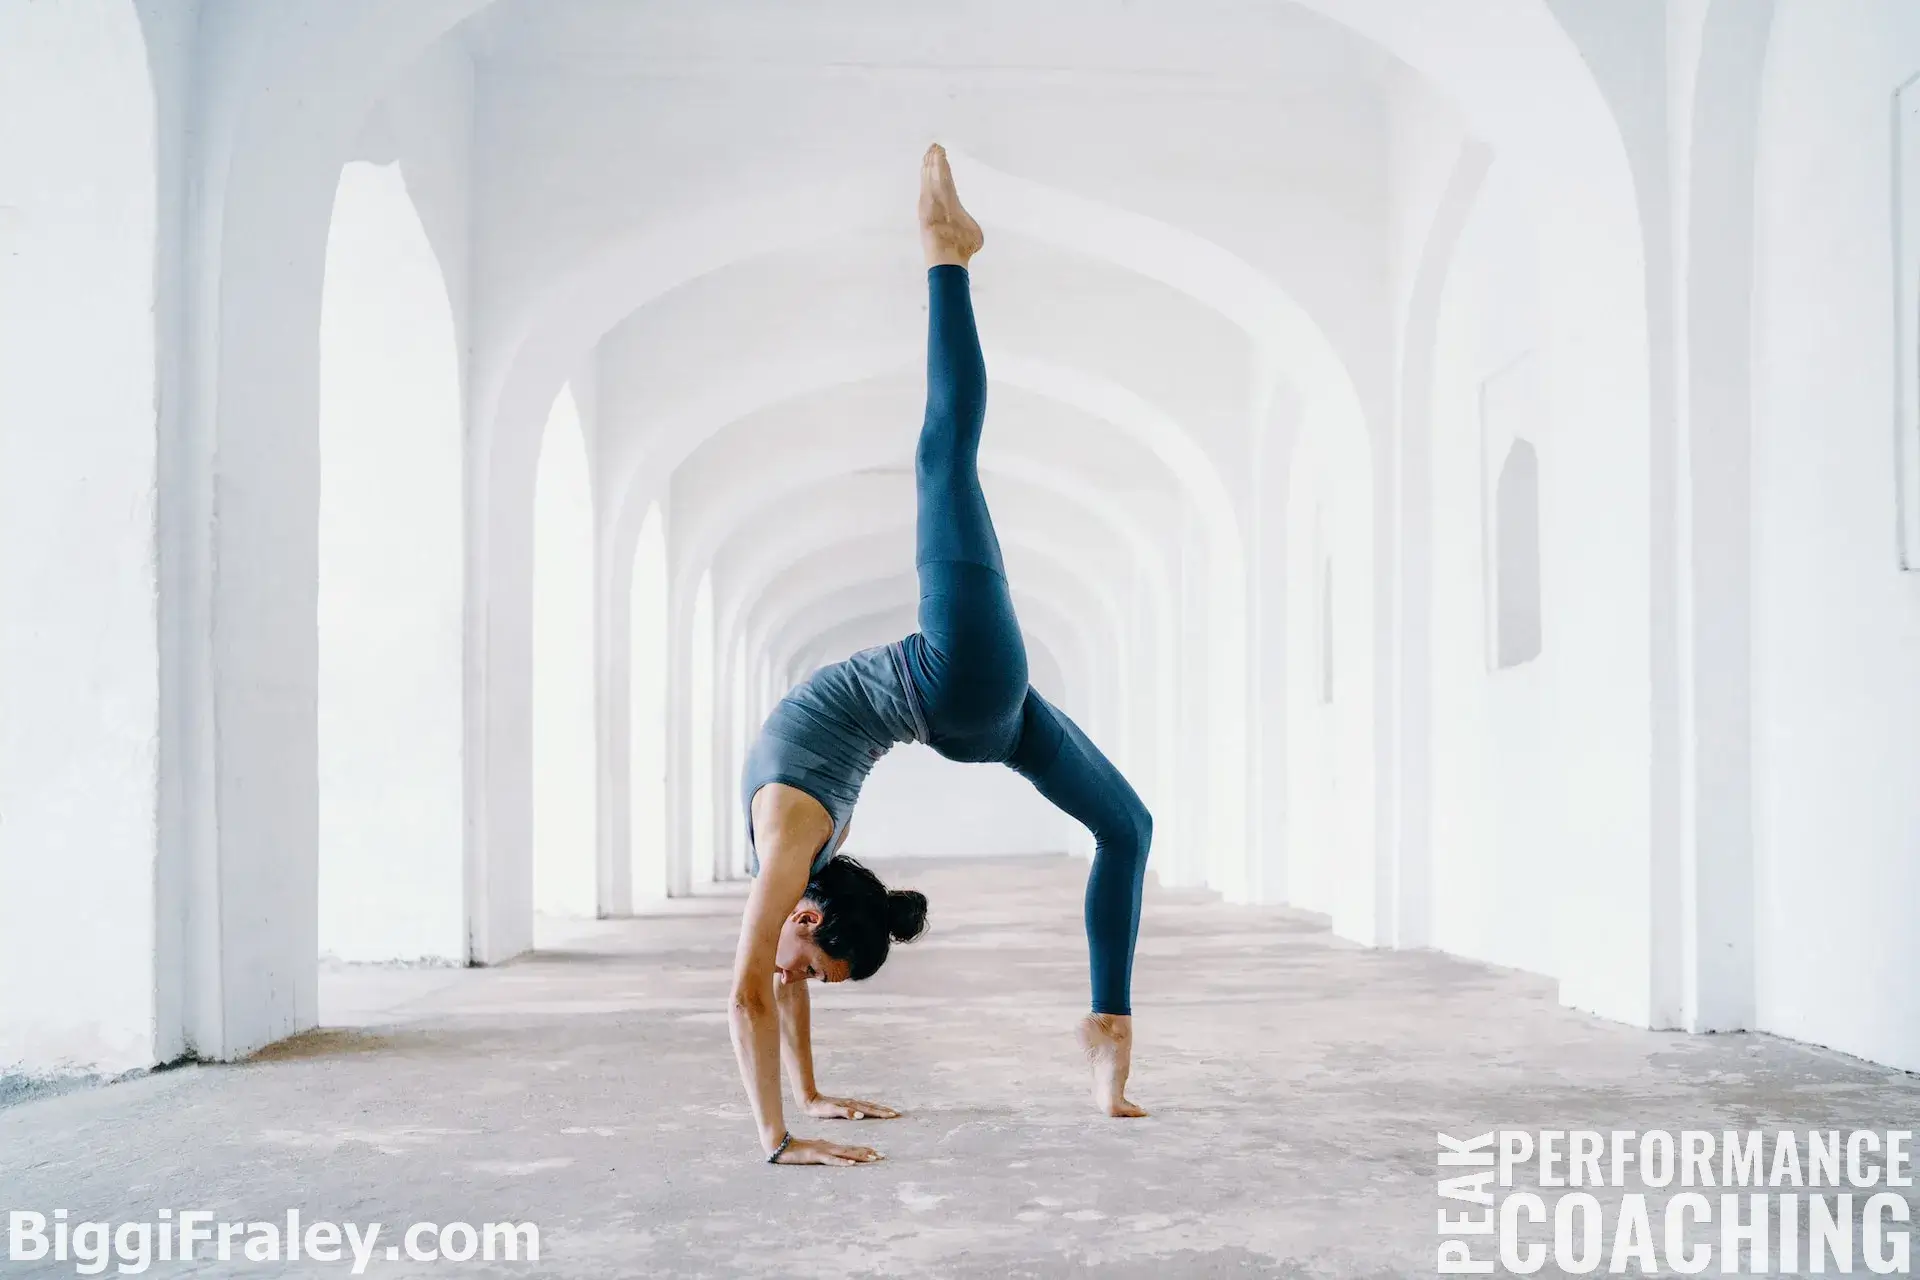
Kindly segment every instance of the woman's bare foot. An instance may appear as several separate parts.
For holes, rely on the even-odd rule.
[[[1146,1117],[1149,1113],[1124,1098],[1125,1088],[1130,1070],[1131,1046],[1131,1020],[1128,1016],[1089,1014],[1078,1026],[1079,1042],[1092,1068],[1092,1093],[1096,1107],[1109,1116],[1120,1118]]]
[[[930,146],[924,156],[918,210],[923,247],[928,265],[965,265],[983,245],[983,234],[978,224],[960,204],[945,149],[937,143]]]

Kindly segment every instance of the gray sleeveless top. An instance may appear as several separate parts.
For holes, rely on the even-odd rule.
[[[897,743],[928,740],[924,717],[906,667],[903,641],[860,651],[843,661],[823,667],[779,700],[746,755],[743,777],[743,802],[747,809],[748,865],[754,875],[759,869],[752,828],[752,801],[759,788],[774,781],[792,786],[819,801],[833,819],[833,832],[812,862],[815,873],[829,861],[843,838],[862,786],[877,761]]]

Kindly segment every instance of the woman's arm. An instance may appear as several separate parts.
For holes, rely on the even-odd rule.
[[[789,1135],[780,1098],[780,1033],[774,993],[775,960],[781,929],[804,894],[812,858],[831,833],[832,821],[816,800],[782,784],[768,784],[753,799],[753,822],[761,869],[748,894],[737,951],[729,1010],[730,1031],[740,1072],[764,1150],[772,1155]],[[781,1163],[856,1163],[878,1158],[870,1149],[794,1139],[779,1157]]]
[[[809,983],[803,982],[776,983],[776,996],[780,1017],[782,1057],[794,1101],[804,1109],[818,1094],[814,1078],[810,1036],[810,1008]]]
[[[750,890],[736,956],[734,980],[729,1008],[732,1039],[741,1075],[760,1134],[763,1149],[771,1154],[786,1135],[778,1078],[777,1019],[773,1002],[773,958],[781,924],[793,907],[779,905],[785,900],[771,865],[763,855],[761,873]]]
[[[830,1119],[897,1119],[900,1113],[890,1107],[866,1100],[822,1095],[815,1084],[810,1035],[810,984],[806,982],[776,983],[776,995],[780,1016],[783,1059],[794,1101],[810,1117]]]

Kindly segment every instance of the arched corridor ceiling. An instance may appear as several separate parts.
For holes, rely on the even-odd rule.
[[[890,579],[872,579],[825,594],[769,637],[769,652],[777,662],[794,660],[801,671],[852,652],[854,648],[896,641],[915,627],[911,575],[898,575]],[[1042,597],[1016,587],[1013,599],[1029,642],[1040,648],[1054,665],[1051,672],[1063,685],[1043,688],[1048,696],[1072,702],[1066,690],[1094,669],[1095,657],[1077,620]],[[838,642],[848,642],[847,648],[830,648]]]
[[[774,632],[802,634],[817,627],[814,621],[798,621],[839,593],[871,587],[882,591],[884,602],[911,605],[916,601],[915,579],[911,569],[900,569],[889,538],[833,547],[801,564],[749,615],[749,639],[758,640],[769,623]],[[1082,630],[1109,641],[1121,631],[1111,597],[1082,580],[1078,565],[1044,549],[1020,542],[1006,546],[1010,578],[1015,584],[1016,596],[1041,601]]]
[[[488,215],[519,243],[498,265],[500,295],[510,313],[576,264],[644,228],[679,241],[678,270],[693,274],[755,250],[811,242],[838,225],[909,230],[912,178],[880,160],[938,134],[976,163],[974,197],[1001,228],[1043,235],[1093,258],[1127,259],[1146,275],[1169,276],[1253,329],[1272,326],[1285,301],[1259,298],[1238,275],[1265,273],[1306,306],[1351,360],[1378,339],[1351,300],[1382,280],[1370,236],[1379,230],[1386,92],[1398,79],[1392,57],[1307,9],[1283,3],[1210,16],[1171,4],[1017,11],[1004,4],[958,4],[903,25],[870,3],[826,6],[532,3],[491,5],[467,29],[485,87],[481,129],[515,178],[489,193]],[[1258,270],[1244,274],[1200,258],[1245,256]],[[988,165],[1008,176],[988,184]]]
[[[917,364],[919,273],[911,224],[911,173],[878,161],[938,133],[952,143],[998,258],[979,278],[980,307],[995,375],[1107,416],[1162,454],[1212,508],[1243,472],[1249,410],[1279,379],[1373,415],[1387,404],[1379,374],[1388,367],[1386,288],[1378,242],[1384,219],[1386,89],[1393,60],[1327,21],[1289,7],[1256,25],[1298,75],[1270,78],[1274,60],[1242,55],[1246,80],[1202,83],[1191,71],[1216,60],[1196,46],[1174,57],[1162,37],[1173,15],[1100,29],[1107,46],[1036,60],[1025,36],[978,60],[866,41],[858,5],[810,20],[796,42],[765,43],[791,16],[751,5],[694,22],[674,6],[499,5],[478,17],[466,37],[479,62],[479,137],[514,181],[481,190],[481,258],[491,285],[478,325],[480,429],[514,436],[592,349],[607,387],[602,485],[657,490],[701,434],[761,406]],[[1083,128],[1050,79],[1077,81],[1106,107],[1157,117]],[[1260,146],[1260,172],[1194,153],[1202,138],[1207,149]],[[779,103],[762,106],[740,77],[780,82]],[[1122,71],[1147,73],[1151,103],[1127,92]],[[829,30],[837,55],[819,62],[804,48]],[[882,101],[850,109],[848,83],[863,84]],[[753,34],[702,46],[735,18]],[[662,112],[676,94],[715,109]]]
[[[910,500],[912,453],[921,415],[920,376],[894,369],[874,379],[843,383],[754,411],[715,431],[668,473],[663,468],[654,483],[669,479],[676,520],[676,558],[686,573],[707,562],[734,522],[753,509],[786,502],[791,494],[828,478],[860,473],[894,477],[876,490],[872,501]],[[996,381],[981,459],[988,470],[1059,492],[1063,507],[1094,509],[1122,538],[1148,542],[1174,526],[1182,495],[1196,500],[1153,453],[1114,423],[1018,386]],[[653,495],[637,483],[615,500],[614,518],[634,529]],[[850,496],[844,505],[847,519],[859,523],[862,500]]]
[[[714,563],[724,587],[721,603],[722,626],[740,608],[764,609],[772,604],[768,596],[814,561],[851,560],[871,547],[882,573],[914,568],[914,512],[906,481],[900,477],[851,477],[872,483],[824,482],[791,503],[780,503],[739,527]],[[1012,570],[1018,570],[1028,550],[1074,569],[1081,580],[1113,599],[1121,597],[1135,566],[1088,512],[1063,511],[1060,500],[1043,489],[989,476],[987,484],[1003,549]],[[877,502],[862,508],[851,522],[844,515],[850,494],[872,489]]]
[[[794,397],[819,387],[828,371],[867,365],[876,377],[899,373],[912,388],[897,422],[908,440],[917,422],[925,304],[917,239],[910,234],[866,232],[827,238],[791,254],[763,255],[713,271],[647,303],[609,332],[599,346],[601,378],[621,419],[606,449],[616,473],[672,451],[659,437],[667,424],[693,416],[714,391],[712,370],[726,369],[735,392]],[[1127,389],[1203,435],[1227,457],[1233,441],[1216,439],[1238,425],[1251,376],[1252,347],[1246,334],[1217,311],[1155,281],[1015,235],[996,235],[975,277],[975,305],[990,352],[1087,372]]]
[[[890,643],[915,628],[913,607],[896,605],[868,613],[839,619],[830,628],[793,643],[791,653],[781,652],[779,662],[791,660],[796,676],[843,655],[876,645]],[[1062,632],[1058,619],[1042,608],[1029,611],[1034,616],[1023,618],[1031,684],[1051,700],[1068,709],[1070,714],[1084,714],[1069,689],[1068,673],[1084,662],[1079,643],[1070,632]],[[854,596],[842,603],[854,604]]]

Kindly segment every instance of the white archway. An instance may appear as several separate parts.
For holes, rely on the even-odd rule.
[[[678,219],[636,229],[615,243],[603,244],[556,278],[498,344],[476,402],[487,431],[524,432],[543,393],[620,319],[689,280],[733,262],[804,245],[839,232],[884,223],[893,207],[897,173],[876,169],[839,174],[812,184],[702,208]],[[996,170],[978,160],[955,153],[955,165],[966,177],[969,203],[985,223],[1073,253],[1092,256],[1184,292],[1230,318],[1316,402],[1349,402],[1357,415],[1359,400],[1337,351],[1296,302],[1251,264],[1201,237],[1148,217]]]
[[[353,162],[342,169],[330,233],[321,314],[319,585],[319,950],[346,960],[429,960],[463,964],[466,958],[463,834],[462,581],[463,442],[457,338],[440,268],[398,166]]]
[[[563,387],[553,404],[542,443],[535,485],[533,602],[533,902],[536,912],[590,917],[599,913],[599,894],[594,825],[595,773],[593,602],[593,510],[591,481],[579,410],[570,387]]]
[[[642,526],[633,566],[630,605],[631,654],[629,676],[631,695],[631,819],[630,823],[632,896],[635,906],[666,897],[668,885],[667,796],[668,724],[668,573],[664,524],[658,504],[651,505]]]
[[[1587,573],[1569,555],[1582,541],[1609,536],[1608,525],[1579,526],[1566,518],[1566,454],[1561,405],[1550,397],[1539,247],[1534,234],[1535,194],[1525,174],[1496,163],[1478,187],[1436,302],[1430,409],[1432,510],[1426,546],[1434,582],[1427,617],[1431,667],[1431,944],[1449,952],[1556,976],[1563,971],[1556,904],[1570,900],[1579,873],[1565,835],[1567,787],[1596,786],[1605,774],[1595,766],[1593,782],[1562,774],[1562,761],[1579,758],[1554,741],[1574,725],[1561,719],[1558,682],[1583,683],[1594,678],[1570,660],[1568,607],[1588,590]],[[1542,626],[1548,645],[1538,660],[1507,671],[1497,667],[1498,479],[1513,440],[1534,441],[1540,465]],[[1638,744],[1642,764],[1652,743]]]

